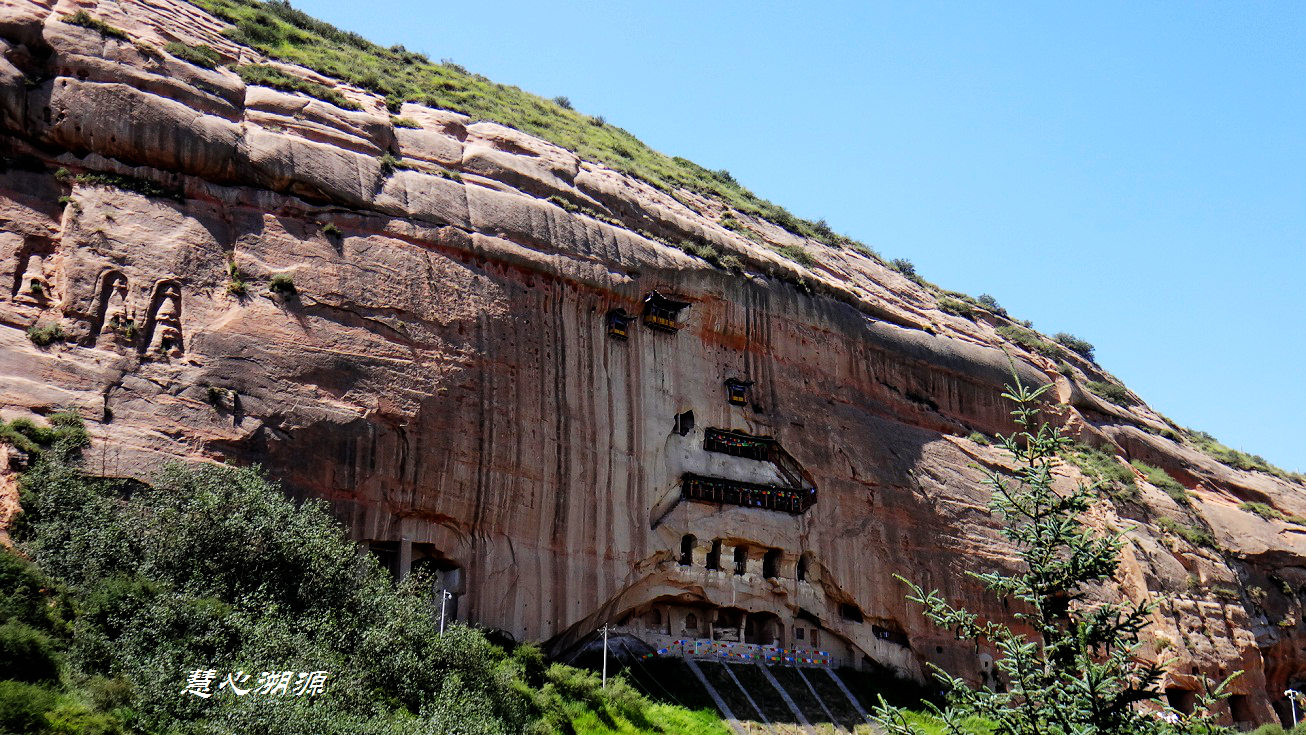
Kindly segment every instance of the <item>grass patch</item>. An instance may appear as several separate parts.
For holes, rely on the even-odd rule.
[[[227,293],[239,299],[245,297],[248,292],[248,286],[237,266],[234,260],[228,262],[227,268],[229,279],[226,289]]]
[[[1213,536],[1205,529],[1183,523],[1168,517],[1162,517],[1156,523],[1164,532],[1181,537],[1193,546],[1214,549],[1218,548]]]
[[[1053,359],[1060,359],[1064,357],[1062,348],[1045,340],[1038,334],[1027,328],[1014,325],[1004,325],[998,327],[996,331],[1002,336],[1029,351],[1038,353]]]
[[[946,313],[972,320],[974,320],[975,316],[972,306],[968,303],[959,299],[954,298],[947,296],[938,299],[938,306],[940,310]]]
[[[973,432],[967,437],[970,441],[983,446],[987,446],[991,444],[990,439],[984,434],[980,432]]]
[[[785,257],[805,267],[811,267],[815,265],[815,261],[809,251],[801,245],[789,244],[777,247],[775,250]]]
[[[1085,388],[1090,392],[1114,404],[1124,407],[1129,407],[1136,404],[1125,387],[1117,383],[1090,381],[1084,384]]]
[[[341,229],[333,223],[328,222],[322,225],[322,233],[329,238],[339,238],[343,235]]]
[[[578,154],[583,159],[604,164],[668,192],[681,188],[712,197],[741,213],[765,219],[797,235],[816,239],[834,245],[848,241],[750,192],[725,171],[711,171],[684,158],[668,156],[648,147],[628,132],[611,123],[597,124],[597,119],[509,85],[499,84],[447,60],[438,62],[398,46],[386,48],[318,20],[284,2],[260,2],[256,0],[193,0],[194,4],[235,25],[224,33],[231,39],[280,60],[301,65],[383,96],[392,113],[407,101],[463,113],[477,120],[490,120],[542,138]]]
[[[82,27],[97,31],[101,35],[105,37],[125,41],[129,40],[128,35],[122,30],[95,18],[84,10],[79,10],[73,14],[61,16],[60,20],[65,23]]]
[[[719,268],[734,272],[739,272],[743,270],[743,264],[737,256],[723,253],[714,246],[706,243],[690,241],[682,241],[676,247],[689,254],[702,259]]]
[[[1294,514],[1286,514],[1265,503],[1250,501],[1239,504],[1239,509],[1257,515],[1266,520],[1280,520],[1297,525],[1306,526],[1306,520],[1301,517]]]
[[[26,333],[30,341],[34,344],[40,347],[46,347],[58,341],[64,341],[65,335],[60,324],[56,323],[41,323],[28,328]]]
[[[416,129],[421,129],[421,125],[413,119],[404,117],[391,116],[390,120],[393,127],[399,128]]]
[[[1261,456],[1248,454],[1231,448],[1223,444],[1207,432],[1187,430],[1188,437],[1197,449],[1223,464],[1240,470],[1265,472],[1283,479],[1302,482],[1306,477],[1299,473],[1290,473],[1271,464]]]
[[[1166,492],[1176,503],[1186,506],[1191,505],[1191,496],[1186,488],[1162,469],[1158,467],[1152,466],[1138,460],[1134,460],[1130,463],[1145,476],[1150,484]]]
[[[246,64],[235,69],[243,81],[248,85],[263,86],[291,93],[301,93],[347,110],[361,110],[360,106],[346,98],[337,91],[317,83],[291,76],[272,66],[259,64]]]
[[[1095,447],[1077,443],[1067,448],[1064,458],[1077,467],[1092,480],[1096,482],[1114,499],[1135,502],[1140,498],[1135,476],[1132,471],[1120,463],[1115,456]]]
[[[0,442],[8,444],[26,453],[35,455],[60,443],[70,448],[80,448],[89,443],[89,437],[79,416],[72,411],[62,411],[50,415],[47,426],[41,426],[26,418],[19,418],[7,423],[0,420]],[[4,606],[0,603],[0,612],[4,612]]]
[[[171,42],[165,46],[165,51],[172,56],[204,69],[216,69],[221,63],[221,57],[212,47],[203,44],[195,46],[180,42]]]

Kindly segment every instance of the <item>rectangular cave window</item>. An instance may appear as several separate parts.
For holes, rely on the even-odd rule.
[[[1234,694],[1228,698],[1231,716],[1236,726],[1243,723],[1252,723],[1255,718],[1250,705],[1247,695]]]
[[[781,549],[771,549],[765,554],[763,562],[763,576],[768,579],[777,578],[779,575],[779,565],[783,553]]]
[[[743,546],[737,546],[734,550],[734,571],[735,575],[743,575],[746,571],[748,552],[747,548]]]
[[[748,394],[749,388],[753,385],[753,381],[742,380],[734,378],[730,378],[725,383],[727,394],[728,402],[733,405],[746,405],[748,401]]]
[[[859,607],[853,604],[845,603],[840,606],[841,617],[848,621],[858,623],[864,623],[864,618],[862,612]]]
[[[608,330],[609,334],[612,338],[624,341],[629,337],[629,323],[635,318],[628,314],[622,309],[615,309],[607,313],[608,323]]]
[[[693,566],[693,554],[696,543],[696,537],[691,534],[683,536],[681,547],[681,553],[679,561],[680,566]]]
[[[872,632],[875,637],[903,647],[909,647],[909,640],[906,634],[899,631],[892,630],[876,625],[872,625]]]
[[[794,630],[795,640],[804,640],[805,636],[805,629],[797,626]]]
[[[775,440],[768,437],[758,437],[738,432],[712,428],[705,432],[704,450],[712,452],[723,453],[743,458],[769,462],[772,456],[775,445]]]
[[[679,313],[690,304],[689,303],[667,298],[655,290],[646,295],[643,318],[646,326],[658,330],[672,332],[678,331],[682,325],[678,322]]]

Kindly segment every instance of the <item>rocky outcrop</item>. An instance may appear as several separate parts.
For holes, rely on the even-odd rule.
[[[86,462],[98,474],[144,478],[167,460],[260,462],[292,492],[327,499],[354,536],[400,569],[426,565],[455,596],[453,615],[564,649],[607,622],[648,638],[737,637],[920,673],[926,660],[984,682],[991,660],[930,627],[904,601],[898,572],[988,615],[1005,614],[966,574],[1013,563],[979,486],[978,466],[1002,466],[1001,452],[967,437],[1010,429],[1001,390],[1015,366],[1024,382],[1056,384],[1048,415],[1082,440],[1164,469],[1193,496],[1184,504],[1139,478],[1139,498],[1097,508],[1096,524],[1130,529],[1120,585],[1101,594],[1135,599],[1164,593],[1149,654],[1173,659],[1167,685],[1179,702],[1200,680],[1241,669],[1231,713],[1239,721],[1270,721],[1279,691],[1303,677],[1301,602],[1306,563],[1306,498],[1299,483],[1223,466],[1184,443],[1147,407],[1106,404],[1081,386],[1111,376],[1069,352],[1056,361],[1020,348],[997,333],[1006,317],[976,308],[973,321],[940,311],[937,296],[858,250],[828,247],[735,212],[757,239],[720,226],[721,205],[688,192],[679,198],[516,130],[409,103],[401,112],[420,128],[394,128],[381,99],[293,66],[284,71],[331,86],[361,110],[243,83],[230,69],[204,70],[156,50],[173,40],[211,45],[228,61],[267,61],[219,35],[224,23],[183,2],[2,2],[0,6],[0,117],[7,157],[0,178],[0,406],[6,419],[71,407],[87,419],[94,441]],[[805,512],[680,499],[684,474],[816,492]],[[758,458],[706,450],[708,428],[774,440],[774,453]],[[684,303],[670,330],[644,326],[645,297],[655,291]],[[724,271],[669,244],[688,238],[740,258],[743,272]],[[124,41],[60,20],[80,8],[128,33]],[[65,340],[37,347],[24,330],[58,324]],[[775,251],[786,244],[807,248],[813,265],[799,265]],[[1173,530],[1184,525],[1210,533],[1212,546],[1196,546]],[[725,380],[752,381],[743,402],[730,402]],[[1284,517],[1264,519],[1239,507],[1261,502]],[[635,318],[619,337],[609,317],[616,309]],[[1069,465],[1059,471],[1066,484],[1083,478]]]

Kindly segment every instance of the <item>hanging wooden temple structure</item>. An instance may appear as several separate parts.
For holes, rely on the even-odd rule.
[[[607,312],[608,332],[612,338],[624,341],[629,338],[629,324],[635,318],[631,315],[626,313],[624,309],[617,308]]]
[[[689,306],[689,303],[671,299],[654,290],[646,296],[643,317],[645,325],[653,329],[676,333],[681,327],[678,318],[680,311]]]
[[[794,489],[698,475],[693,473],[687,473],[682,476],[681,499],[758,508],[797,514],[804,512],[816,502],[816,488]]]
[[[748,401],[748,392],[754,381],[735,378],[730,378],[725,381],[728,402],[733,405],[746,405]]]
[[[740,432],[714,428],[708,428],[705,433],[704,447],[706,451],[723,453],[738,457],[762,461],[773,461],[775,457],[776,442],[773,438],[753,436]]]

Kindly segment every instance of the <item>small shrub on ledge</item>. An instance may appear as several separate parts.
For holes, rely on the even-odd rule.
[[[234,261],[228,263],[228,269],[229,281],[226,289],[227,293],[238,298],[243,298],[248,292],[248,286]]]
[[[128,40],[127,34],[119,29],[95,18],[84,10],[80,10],[70,15],[65,15],[60,18],[62,22],[98,31],[102,36],[119,40]]]
[[[179,42],[173,42],[166,45],[164,50],[169,54],[181,60],[205,69],[214,69],[221,64],[221,58],[217,51],[207,45],[194,46]]]
[[[52,324],[46,323],[44,324],[34,325],[27,330],[27,335],[32,342],[36,345],[42,347],[48,346],[57,341],[62,341],[65,337],[62,327],[57,323]]]
[[[273,293],[288,299],[297,295],[297,290],[293,282],[293,278],[288,274],[276,274],[272,278],[268,289]]]
[[[1127,390],[1120,384],[1095,381],[1085,382],[1085,388],[1090,392],[1110,402],[1123,407],[1130,407],[1135,403],[1129,395]]]

